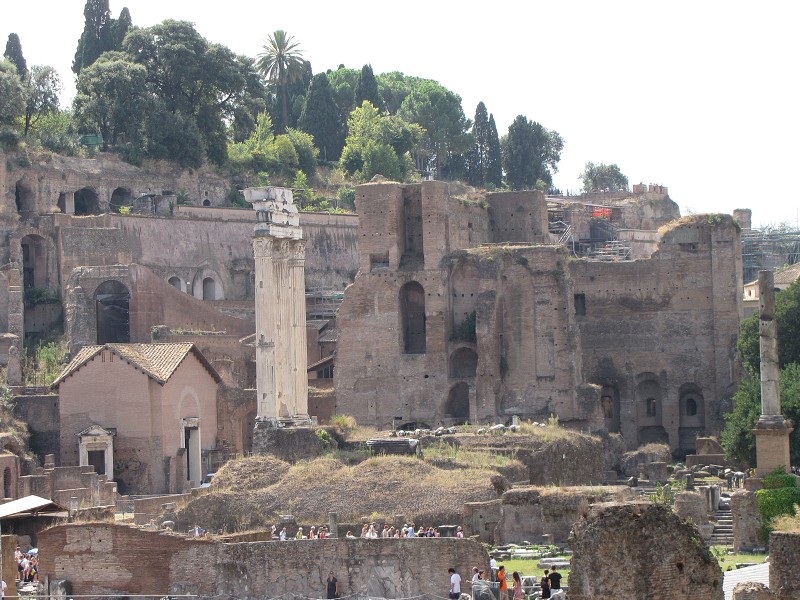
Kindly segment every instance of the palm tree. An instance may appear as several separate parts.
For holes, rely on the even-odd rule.
[[[300,77],[302,73],[303,61],[298,42],[293,41],[293,36],[288,35],[282,30],[278,30],[269,36],[262,48],[265,51],[258,55],[256,66],[268,81],[277,85],[281,99],[282,115],[282,121],[279,125],[279,130],[284,132],[288,124],[288,102],[287,85]]]

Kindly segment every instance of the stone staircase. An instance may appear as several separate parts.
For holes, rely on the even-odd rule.
[[[731,511],[729,507],[717,509],[714,514],[715,523],[712,535],[709,541],[709,545],[720,545],[733,546],[733,519]]]

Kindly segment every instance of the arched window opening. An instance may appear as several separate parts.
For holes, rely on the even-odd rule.
[[[118,281],[111,280],[103,283],[98,287],[95,295],[97,316],[97,344],[112,343],[130,343],[129,306],[130,294],[128,288]]]
[[[179,277],[175,276],[173,276],[169,278],[168,282],[169,284],[177,289],[182,291],[182,283]]]
[[[31,213],[35,212],[34,197],[32,189],[27,185],[21,181],[16,183],[15,190],[15,203],[17,212],[23,214]]]
[[[400,295],[400,306],[402,322],[403,342],[404,354],[426,354],[426,324],[424,288],[417,282],[410,282],[403,286]]]
[[[203,206],[206,207],[210,207],[211,205],[211,204],[210,200],[206,199],[203,202]]]
[[[216,283],[214,279],[210,277],[205,277],[202,282],[202,300],[216,300]]]
[[[453,386],[450,390],[445,408],[445,418],[455,419],[459,421],[468,421],[470,416],[469,407],[469,385],[465,382],[461,382]]]

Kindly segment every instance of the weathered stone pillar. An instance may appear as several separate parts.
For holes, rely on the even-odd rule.
[[[75,192],[65,192],[65,208],[64,213],[67,214],[74,215],[75,211]]]
[[[253,241],[256,283],[256,366],[259,421],[256,428],[277,425],[280,418],[291,424],[308,420],[307,380],[306,370],[307,366],[304,265],[305,248],[297,210],[293,203],[292,193],[287,188],[247,188],[243,193],[257,211],[257,222]]]
[[[761,381],[761,416],[753,431],[756,438],[756,476],[761,478],[778,468],[782,467],[788,470],[790,466],[790,455],[789,436],[793,429],[788,426],[781,412],[777,326],[775,315],[775,300],[774,277],[772,271],[759,271],[760,324],[759,329]]]

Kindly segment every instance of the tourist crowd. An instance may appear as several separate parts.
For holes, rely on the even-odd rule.
[[[351,530],[347,531],[345,538],[352,539],[387,539],[441,537],[438,528],[420,526],[418,530],[414,523],[406,524],[402,527],[396,527],[385,524],[382,529],[374,523],[364,523],[360,535],[356,536]],[[273,524],[271,531],[272,538],[283,541],[289,539],[324,539],[330,535],[327,526],[311,526],[307,534],[304,531],[303,527],[299,527],[295,535],[289,535],[285,526],[280,530]],[[458,525],[456,534],[456,538],[463,538],[463,528]]]
[[[24,554],[18,545],[15,550],[15,559],[17,563],[17,581],[21,581],[25,583],[30,583],[38,581],[39,561],[38,550],[34,549]]]

